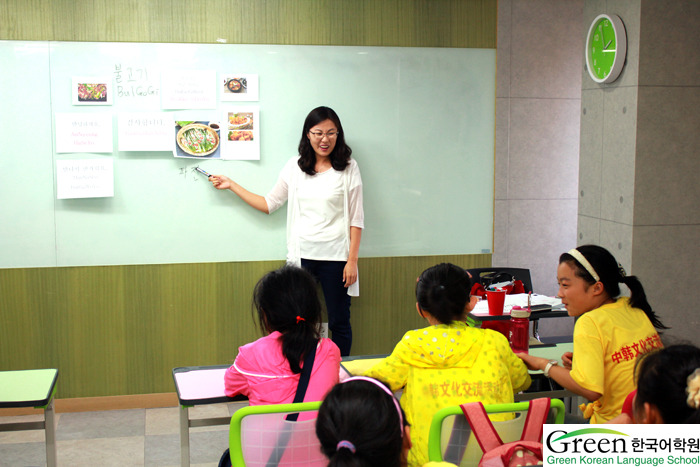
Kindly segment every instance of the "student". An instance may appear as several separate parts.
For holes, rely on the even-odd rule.
[[[633,416],[624,412],[610,423],[656,423],[679,424],[700,424],[700,349],[692,345],[675,345],[647,354],[637,364],[636,376],[637,380],[637,390],[631,394],[633,398]]]
[[[407,453],[411,445],[410,430],[397,400],[388,388],[379,381],[366,377],[350,377],[342,383],[337,385],[328,393],[319,410],[316,425],[316,434],[321,443],[321,450],[329,460],[329,466],[396,467],[405,466]]]
[[[391,355],[370,369],[365,375],[386,381],[394,391],[404,388],[401,402],[412,430],[413,446],[409,453],[408,464],[412,466],[425,464],[428,460],[428,442],[430,426],[433,414],[441,408],[473,401],[481,401],[485,404],[514,402],[514,394],[529,387],[531,381],[525,366],[512,352],[506,338],[496,331],[468,327],[465,321],[467,312],[472,310],[477,298],[470,297],[471,279],[467,271],[453,264],[443,263],[423,271],[416,284],[417,311],[431,326],[407,332],[396,346]],[[494,420],[512,419],[512,414],[493,415]]]
[[[665,328],[648,303],[642,285],[635,276],[627,276],[624,270],[606,249],[595,245],[583,245],[561,255],[557,272],[559,287],[558,295],[567,309],[570,316],[578,318],[574,327],[573,342],[573,353],[566,353],[562,358],[565,366],[557,366],[557,362],[525,354],[518,354],[531,370],[543,370],[545,374],[567,389],[588,399],[591,403],[582,407],[584,418],[590,418],[590,423],[603,423],[620,414],[625,397],[634,389],[634,365],[637,356],[663,346],[655,328]],[[627,285],[631,292],[631,297],[620,297],[620,283]]]
[[[362,182],[357,162],[351,158],[352,150],[346,143],[340,119],[334,111],[327,107],[319,107],[312,110],[305,119],[298,148],[298,155],[290,159],[283,168],[276,184],[265,197],[248,191],[226,176],[213,174],[209,179],[218,190],[230,190],[252,207],[268,214],[273,212],[287,202],[287,263],[307,268],[319,281],[324,294],[332,339],[338,346],[344,356],[350,354],[352,335],[350,320],[350,296],[359,296],[358,270],[357,266],[360,242],[364,223]]]
[[[286,266],[268,273],[256,284],[253,300],[260,328],[267,335],[239,348],[239,352],[233,364],[225,373],[225,392],[230,397],[239,394],[247,395],[251,405],[291,403],[294,399],[305,357],[311,352],[316,353],[304,401],[319,401],[338,382],[340,355],[338,347],[329,339],[320,339],[319,328],[321,317],[321,308],[314,279],[306,270],[293,266]]]

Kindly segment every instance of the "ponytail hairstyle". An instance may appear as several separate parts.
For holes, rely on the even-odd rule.
[[[404,444],[403,435],[406,424],[404,413],[390,390],[379,381],[365,377],[354,377],[336,385],[325,398],[318,412],[316,423],[316,434],[321,444],[321,451],[329,460],[328,467],[399,467],[406,464],[402,458]]]
[[[451,263],[442,263],[425,270],[420,276],[416,284],[416,296],[419,307],[428,312],[441,323],[448,324],[454,321],[465,321],[465,308],[470,299],[470,295],[472,283],[471,278],[466,270]]]
[[[700,422],[700,349],[692,345],[674,345],[647,354],[637,361],[636,373],[637,387],[637,393],[634,402],[634,410],[636,414],[644,410],[644,402],[656,406],[665,424],[696,424]]]
[[[652,309],[647,300],[645,292],[641,283],[636,276],[628,276],[622,267],[610,252],[601,246],[593,245],[583,245],[560,255],[559,263],[566,263],[574,269],[577,276],[583,279],[591,286],[599,281],[603,284],[605,292],[613,299],[617,299],[621,293],[619,283],[625,284],[630,290],[631,294],[629,302],[631,306],[643,310],[655,328],[660,329],[669,329],[660,320]]]
[[[254,289],[253,304],[261,331],[266,334],[276,331],[282,333],[282,351],[289,363],[293,373],[301,373],[301,364],[308,352],[315,352],[316,346],[320,337],[319,330],[321,319],[321,307],[315,282],[313,278],[307,271],[295,266],[286,265],[281,268],[268,273],[259,280]]]
[[[348,166],[352,152],[351,148],[345,142],[343,129],[339,118],[335,111],[328,107],[322,106],[314,109],[309,113],[305,120],[298,149],[300,157],[298,164],[302,171],[310,175],[316,175],[315,167],[316,159],[315,152],[309,140],[309,132],[313,127],[326,120],[331,120],[336,126],[338,133],[334,149],[330,154],[330,161],[333,168],[338,171],[342,171]]]

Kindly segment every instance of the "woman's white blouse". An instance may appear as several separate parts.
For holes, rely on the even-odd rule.
[[[298,155],[287,162],[281,172],[277,182],[270,192],[265,196],[269,212],[273,212],[288,201],[287,230],[288,262],[299,265],[301,258],[319,260],[347,261],[349,253],[349,227],[364,228],[364,218],[362,194],[362,182],[358,165],[353,158],[343,172],[332,169],[313,175],[309,175],[301,171],[298,165]],[[349,290],[349,295],[356,295]]]

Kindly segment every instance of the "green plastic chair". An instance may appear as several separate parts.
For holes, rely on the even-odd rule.
[[[430,461],[443,462],[451,462],[460,466],[477,466],[483,454],[479,445],[473,435],[460,406],[450,406],[440,410],[433,416],[429,433],[429,441],[428,452]],[[490,414],[514,412],[519,412],[521,415],[511,420],[492,422],[504,443],[520,439],[525,420],[524,412],[529,409],[529,401],[513,403],[484,405],[486,412]],[[565,408],[564,403],[558,399],[550,399],[550,414],[552,409],[556,410],[555,423],[560,424],[564,423]]]
[[[327,466],[328,460],[320,451],[320,442],[316,436],[315,427],[317,412],[321,404],[321,401],[285,404],[263,405],[243,407],[235,412],[231,418],[229,434],[229,450],[233,467],[278,466]],[[299,414],[299,421],[287,421],[286,416],[295,413]]]

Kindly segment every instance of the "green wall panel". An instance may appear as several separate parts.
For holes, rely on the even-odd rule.
[[[224,1],[148,0],[7,0],[0,3],[0,39],[18,40],[153,42],[214,43],[221,39],[229,43],[254,44],[335,45],[496,48],[497,0],[232,0]]]
[[[0,269],[0,370],[55,367],[60,369],[59,398],[173,392],[171,371],[174,367],[231,363],[240,346],[261,336],[251,312],[252,291],[257,280],[266,272],[280,266],[283,262],[236,262],[224,263],[56,268]],[[471,255],[377,258],[360,258],[361,296],[353,299],[351,311],[354,334],[353,355],[389,353],[405,331],[425,324],[416,312],[414,290],[416,278],[426,268],[442,261],[450,261],[467,268],[489,266],[491,257],[486,255]]]

